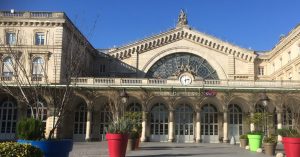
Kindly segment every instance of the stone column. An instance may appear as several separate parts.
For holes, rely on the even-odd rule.
[[[196,114],[196,141],[194,142],[199,143],[201,142],[201,118],[200,120],[201,115],[200,111],[197,111]]]
[[[251,122],[250,125],[250,130],[251,132],[255,130],[255,126],[254,123]],[[254,112],[251,112],[250,115],[251,118],[255,117],[254,116]]]
[[[224,143],[228,143],[229,142],[228,137],[228,113],[226,109],[223,113],[223,141]]]
[[[91,141],[91,132],[92,128],[91,130],[92,126],[92,110],[93,109],[89,108],[87,110],[87,115],[86,128],[86,132],[85,141]]]
[[[278,125],[277,123],[277,129],[282,129],[282,114],[279,110],[279,113],[277,110],[277,121]],[[278,142],[281,142],[282,140],[282,136],[278,135]]]
[[[141,138],[141,142],[146,142],[147,138],[146,138],[147,124],[148,126],[147,121],[148,118],[147,117],[147,112],[143,111],[142,112],[142,131]]]
[[[169,110],[169,118],[168,133],[168,142],[173,142],[174,140],[174,111],[173,110]]]

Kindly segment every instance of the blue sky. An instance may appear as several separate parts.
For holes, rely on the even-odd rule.
[[[300,21],[299,0],[0,0],[0,10],[7,10],[14,9],[17,11],[31,10],[32,11],[62,11],[66,13],[76,25],[96,48],[106,48],[123,45],[167,30],[175,26],[178,14],[181,8],[185,9],[188,15],[189,25],[194,28],[200,31],[214,36],[245,48],[251,48],[254,50],[269,50],[273,48],[278,41],[281,34],[286,34],[294,28]],[[91,27],[96,23],[96,28]]]

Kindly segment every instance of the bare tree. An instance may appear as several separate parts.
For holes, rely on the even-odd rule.
[[[92,57],[89,58],[90,55],[95,55],[95,50],[74,25],[70,22],[66,22],[63,29],[64,33],[62,44],[62,49],[61,53],[55,53],[54,44],[52,45],[53,49],[52,53],[45,54],[49,57],[54,57],[54,65],[46,65],[45,62],[41,62],[37,61],[37,64],[31,61],[31,65],[28,65],[28,57],[30,58],[34,56],[23,52],[30,52],[33,46],[29,44],[23,49],[24,41],[21,44],[19,39],[13,46],[0,41],[0,50],[8,59],[3,65],[2,69],[6,69],[7,75],[1,76],[1,85],[0,90],[14,97],[18,103],[21,103],[27,106],[31,111],[31,117],[43,120],[39,113],[45,106],[41,103],[42,99],[46,99],[46,101],[49,106],[53,106],[53,125],[48,135],[48,139],[54,138],[55,132],[62,122],[68,105],[70,105],[70,101],[76,89],[76,84],[79,80],[78,77],[88,75],[87,69],[88,69]],[[47,71],[48,66],[53,66],[54,69],[53,76],[49,76]],[[95,22],[92,29],[94,29],[97,22]],[[20,35],[18,38],[22,38]]]

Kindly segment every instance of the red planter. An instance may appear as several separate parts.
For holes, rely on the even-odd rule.
[[[286,157],[300,157],[300,138],[293,138],[287,137],[283,137],[282,143],[284,144],[284,148],[286,155]]]
[[[109,156],[112,157],[125,157],[126,153],[127,144],[128,140],[128,135],[120,134],[108,134],[110,133],[106,134],[106,138],[108,142],[108,146]]]

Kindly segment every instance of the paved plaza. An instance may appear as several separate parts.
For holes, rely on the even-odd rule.
[[[202,143],[198,144],[192,143],[166,143],[148,142],[146,143],[142,143],[140,150],[127,152],[127,157],[199,157],[230,157],[269,157],[262,153],[251,152],[247,150],[238,147],[238,145],[222,144],[214,144]],[[75,142],[74,145],[73,150],[70,154],[70,157],[108,157],[107,142],[91,142],[87,143],[83,142]],[[277,152],[282,152],[282,145],[278,143]]]

